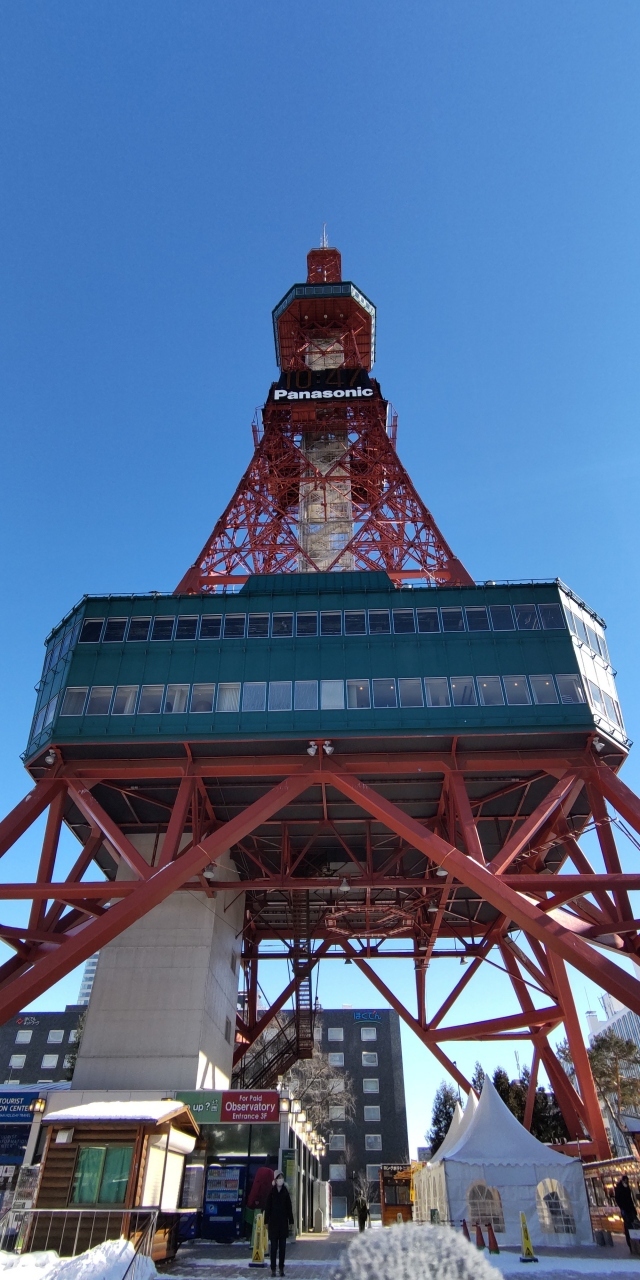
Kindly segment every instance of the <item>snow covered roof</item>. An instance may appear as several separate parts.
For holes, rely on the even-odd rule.
[[[93,1121],[134,1122],[158,1125],[181,1116],[191,1121],[191,1117],[183,1103],[172,1099],[159,1100],[96,1101],[68,1107],[46,1113],[42,1121],[46,1124],[57,1123],[73,1125]],[[193,1121],[196,1133],[197,1127]]]
[[[466,1132],[478,1106],[478,1102],[475,1092],[471,1089],[463,1112],[459,1102],[456,1103],[452,1120],[444,1140],[439,1149],[435,1152],[434,1163],[439,1161],[448,1154],[458,1143],[462,1135]]]
[[[483,1164],[550,1165],[568,1166],[572,1160],[542,1143],[524,1128],[501,1099],[490,1079],[486,1075],[479,1103],[463,1133],[459,1131],[457,1140],[448,1149],[444,1158],[453,1162]]]

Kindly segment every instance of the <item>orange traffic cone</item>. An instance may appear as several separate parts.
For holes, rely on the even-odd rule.
[[[466,1219],[462,1218],[462,1233],[466,1240],[470,1242],[470,1236],[467,1224]]]
[[[480,1250],[484,1250],[486,1246],[485,1241],[483,1236],[481,1224],[478,1222],[476,1226],[476,1247]]]
[[[499,1254],[500,1252],[498,1244],[492,1224],[490,1221],[487,1225],[488,1246],[490,1254],[491,1253]]]

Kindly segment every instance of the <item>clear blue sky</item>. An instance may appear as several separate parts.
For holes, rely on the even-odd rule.
[[[606,618],[629,733],[638,737],[640,710],[636,669],[640,361],[640,8],[636,0],[409,0],[220,5],[207,0],[3,0],[0,4],[0,419],[2,427],[3,716],[0,803],[5,810],[27,789],[21,764],[46,632],[84,592],[172,590],[200,547],[251,455],[250,421],[274,374],[270,308],[304,271],[304,257],[326,223],[346,270],[379,307],[378,378],[400,413],[399,451],[454,549],[477,578],[562,577]],[[414,1140],[422,1132],[440,1071],[409,1038],[405,1043]],[[342,1003],[344,968],[326,965],[319,990],[324,1004]],[[30,837],[4,864],[5,875],[25,875],[34,854]],[[75,977],[38,1003],[74,999]],[[349,969],[351,1003],[370,1002]],[[578,977],[575,992],[583,1009],[596,997]],[[638,756],[632,755],[624,776],[639,787]],[[478,1056],[472,1049],[458,1053],[461,1066]],[[408,981],[394,968],[392,979],[402,991]]]

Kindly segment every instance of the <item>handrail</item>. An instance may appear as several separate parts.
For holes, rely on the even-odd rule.
[[[150,1213],[147,1225],[138,1242],[134,1250],[134,1254],[127,1267],[123,1275],[122,1280],[127,1280],[133,1267],[134,1267],[139,1256],[150,1256],[151,1252],[151,1247],[155,1233],[157,1224],[158,1211],[156,1210]]]

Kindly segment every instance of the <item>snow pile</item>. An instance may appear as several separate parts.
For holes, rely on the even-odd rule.
[[[501,1280],[500,1274],[469,1242],[449,1228],[414,1224],[404,1224],[373,1233],[363,1233],[353,1241],[332,1274],[332,1280],[429,1280]]]
[[[134,1245],[122,1238],[103,1243],[73,1258],[60,1258],[56,1251],[34,1252],[20,1255],[0,1251],[0,1277],[5,1280],[122,1280],[134,1256]],[[135,1280],[153,1280],[157,1275],[156,1267],[151,1258],[139,1256],[130,1274],[135,1274]]]

